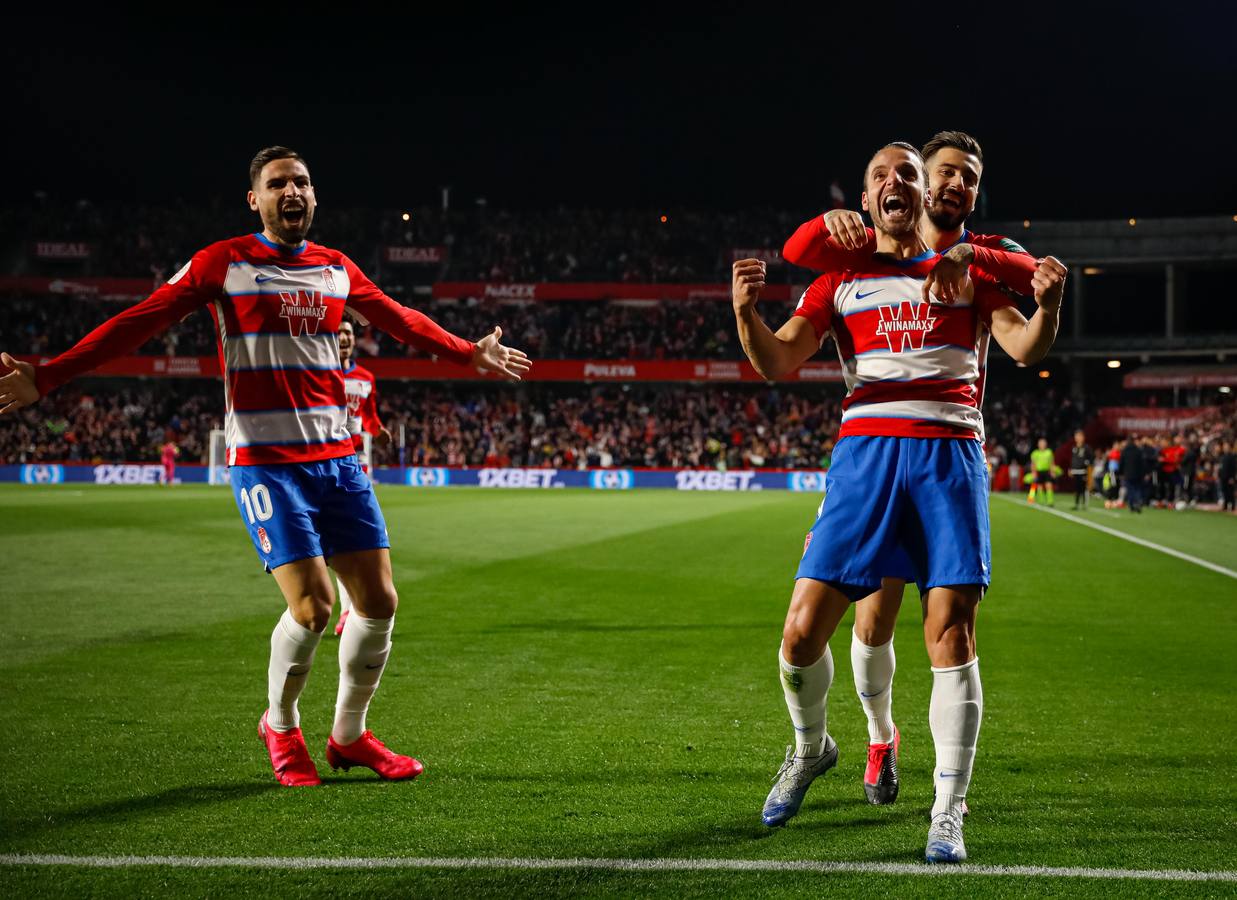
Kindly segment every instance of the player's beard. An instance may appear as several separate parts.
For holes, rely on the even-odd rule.
[[[901,239],[915,233],[918,227],[920,216],[909,215],[899,221],[892,222],[886,219],[884,212],[878,208],[872,216],[874,227],[879,231],[894,239]]]
[[[937,229],[942,232],[949,232],[961,227],[969,216],[970,210],[963,208],[951,209],[939,203],[934,202],[927,212],[928,218]]]
[[[283,243],[289,245],[297,245],[305,240],[313,220],[314,210],[313,206],[305,205],[300,221],[290,222],[284,216],[282,210],[276,211],[275,216],[266,224],[275,236]]]

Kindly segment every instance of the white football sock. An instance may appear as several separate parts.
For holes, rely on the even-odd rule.
[[[808,666],[796,667],[785,661],[781,647],[778,654],[780,680],[783,688],[786,702],[795,731],[796,756],[818,756],[832,743],[828,738],[826,730],[827,716],[827,694],[833,679],[834,665],[830,649],[827,644],[820,659]]]
[[[965,797],[970,781],[982,716],[983,699],[977,658],[961,666],[942,668],[933,667],[933,685],[930,704],[929,718],[936,751],[935,786],[936,793],[932,811],[933,816],[960,805]]]
[[[340,680],[332,736],[338,744],[350,744],[359,738],[366,729],[366,713],[372,697],[377,688],[390,651],[394,617],[383,619],[364,618],[354,609],[346,621],[341,637],[339,651]]]
[[[352,609],[352,600],[344,583],[337,575],[336,578],[336,590],[339,601],[340,611],[340,615]]]
[[[894,741],[895,729],[891,714],[892,700],[892,685],[896,664],[892,637],[886,644],[878,646],[867,646],[852,631],[851,660],[856,690],[868,720],[869,742],[889,744]]]
[[[314,654],[322,635],[297,623],[289,610],[285,610],[275,627],[271,637],[271,653],[268,671],[268,726],[277,731],[283,732],[299,727],[299,713],[297,702],[306,682],[312,665]]]

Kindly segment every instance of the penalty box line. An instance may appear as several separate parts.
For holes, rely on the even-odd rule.
[[[1166,554],[1231,578],[1237,579],[1237,571],[1225,567],[1157,543],[1131,535],[1125,532],[1104,526],[1056,509],[1033,504],[1024,504],[1016,498],[998,494],[994,494],[998,497],[1021,508],[1026,508],[1053,515],[1132,543]]]
[[[925,864],[798,860],[605,858],[390,857],[217,857],[183,856],[82,856],[49,854],[0,854],[0,866],[59,866],[83,868],[127,868],[150,867],[199,869],[228,868],[311,870],[514,869],[519,870],[588,870],[646,872],[794,872],[824,874],[865,874],[944,877],[987,876],[1121,880],[1237,882],[1237,871],[1153,870],[1076,867],[976,865],[934,866]]]

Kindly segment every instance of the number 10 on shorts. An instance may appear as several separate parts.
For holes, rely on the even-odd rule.
[[[269,491],[264,484],[259,483],[250,488],[242,488],[240,492],[240,499],[249,524],[254,524],[259,521],[264,522],[269,520],[273,514],[273,509]]]

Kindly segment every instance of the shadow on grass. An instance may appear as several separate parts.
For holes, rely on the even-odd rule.
[[[84,824],[117,821],[128,821],[148,815],[160,815],[200,806],[229,803],[273,791],[285,790],[274,782],[267,784],[233,784],[191,785],[174,788],[152,795],[115,800],[67,809],[46,811],[36,817],[14,818],[5,823],[4,832],[7,838],[25,837]]]
[[[853,836],[869,833],[875,838],[882,831],[920,825],[926,838],[927,821],[921,810],[908,807],[887,807],[878,811],[861,799],[848,800],[829,800],[805,806],[801,813],[784,826],[769,828],[759,821],[759,805],[755,805],[750,816],[659,834],[657,839],[637,844],[631,855],[646,858],[736,857],[743,858],[764,857],[775,859],[780,856],[775,847],[790,835],[799,841],[804,837],[819,841],[822,859],[828,859],[833,839],[844,833],[849,837],[846,858],[853,861],[894,862],[921,862],[923,852],[922,845],[916,843],[892,854],[887,847],[877,847],[881,841],[873,840],[871,853],[854,853]]]
[[[622,624],[609,624],[578,620],[545,620],[545,621],[501,623],[477,630],[478,634],[493,634],[519,632],[671,632],[769,630],[770,622],[745,623],[647,624],[642,623]]]

